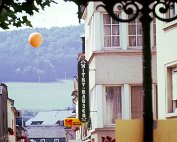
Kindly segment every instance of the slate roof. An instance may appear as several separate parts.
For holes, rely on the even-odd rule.
[[[72,115],[73,115],[72,110],[62,110],[60,111],[47,111],[39,112],[35,117],[30,119],[26,122],[26,126],[31,126],[32,122],[34,123],[36,121],[40,122],[41,121],[43,122],[39,125],[42,126],[55,125],[59,125],[55,123],[58,122],[56,121],[63,120],[68,117]]]

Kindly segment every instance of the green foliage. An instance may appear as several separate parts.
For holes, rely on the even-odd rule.
[[[46,1],[40,0],[30,0],[22,1],[22,2],[18,0],[0,0],[0,27],[3,29],[9,29],[10,24],[11,25],[17,27],[22,27],[20,26],[25,25],[31,27],[32,27],[32,25],[30,21],[29,21],[27,17],[28,15],[32,16],[34,13],[35,12],[39,12],[39,9],[45,10],[43,9],[47,6],[50,6],[51,3],[56,3],[52,0],[44,0]],[[24,14],[19,14],[22,13]]]
[[[80,53],[82,49],[81,40],[80,36],[83,32],[83,25],[79,26],[73,26],[61,28],[54,27],[50,29],[40,28],[35,29],[13,30],[15,31],[0,32],[0,69],[1,67],[0,74],[0,82],[14,81],[18,81],[37,82],[38,80],[38,71],[40,75],[41,81],[42,82],[55,81],[61,79],[65,79],[65,73],[67,78],[71,78],[77,74],[77,59],[78,53]],[[30,46],[28,42],[28,38],[30,34],[35,31],[41,33],[43,37],[43,42],[41,46],[37,49]]]

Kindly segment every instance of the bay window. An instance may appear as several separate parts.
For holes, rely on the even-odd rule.
[[[103,14],[103,18],[104,30],[104,47],[116,47],[120,46],[120,40],[119,33],[120,35],[119,28],[119,22],[118,22],[113,19],[107,14]]]
[[[105,88],[106,90],[105,89],[106,93],[106,124],[115,124],[115,120],[117,119],[121,119],[122,117],[122,112],[121,108],[122,110],[121,104],[122,106],[121,97],[121,87],[119,86],[108,86]]]

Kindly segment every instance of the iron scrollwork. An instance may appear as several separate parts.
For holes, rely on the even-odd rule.
[[[154,16],[158,19],[162,21],[169,22],[174,20],[177,19],[177,15],[175,15],[172,17],[168,18],[164,18],[163,14],[167,13],[168,10],[174,7],[174,3],[177,3],[177,0],[147,0],[149,1],[141,0],[63,0],[66,1],[70,1],[75,2],[78,6],[78,18],[81,19],[82,7],[82,6],[86,7],[89,1],[90,2],[103,2],[97,7],[103,7],[108,13],[111,17],[120,22],[129,22],[137,18],[140,12],[143,15],[147,13],[152,15],[151,16],[151,18],[153,18],[152,16]],[[131,15],[131,19],[130,17],[127,19],[122,19],[114,12],[115,10],[124,11],[127,15]]]

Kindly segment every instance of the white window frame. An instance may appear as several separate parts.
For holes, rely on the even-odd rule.
[[[119,45],[117,46],[108,46],[106,47],[104,44],[104,36],[105,38],[104,29],[104,15],[109,14],[107,13],[103,13],[101,14],[102,28],[102,41],[101,39],[103,49],[109,50],[119,48],[121,48],[121,22],[119,22],[118,26],[119,24],[119,36],[118,34],[119,40]],[[111,34],[110,33],[111,39],[111,45],[112,45],[112,37],[115,35],[112,35],[112,29],[111,27]],[[120,18],[121,16],[121,12],[117,12],[117,15],[118,13]],[[111,25],[111,26],[112,28],[112,23],[112,22],[111,23],[111,24],[107,24],[107,25]],[[112,21],[112,19],[111,17],[111,21]],[[115,25],[117,25],[116,23]]]
[[[165,81],[166,87],[166,98],[165,98],[167,106],[166,107],[167,117],[176,116],[177,116],[177,98],[173,98],[173,87],[172,89],[173,83],[172,85],[173,81],[173,78],[172,80],[174,70],[177,66],[177,61],[173,61],[175,62],[172,62],[166,65],[165,71],[166,75],[166,83]]]
[[[140,34],[138,34],[138,30],[137,26],[138,28],[137,22],[140,26],[141,25],[141,21],[139,24],[137,21],[139,19],[136,19],[140,17],[138,17],[133,20],[135,20],[135,24],[130,24],[128,21],[127,26],[127,37],[128,41],[127,39],[128,49],[142,49],[143,43],[143,42],[142,40],[142,45],[138,46],[138,36],[140,36]],[[135,25],[136,27],[136,34],[134,35],[129,35],[129,25]],[[129,37],[131,36],[135,36],[136,38],[136,45],[134,46],[130,46],[129,43]],[[142,35],[141,35],[143,41],[143,31],[142,32]],[[129,16],[128,14],[127,16]]]

